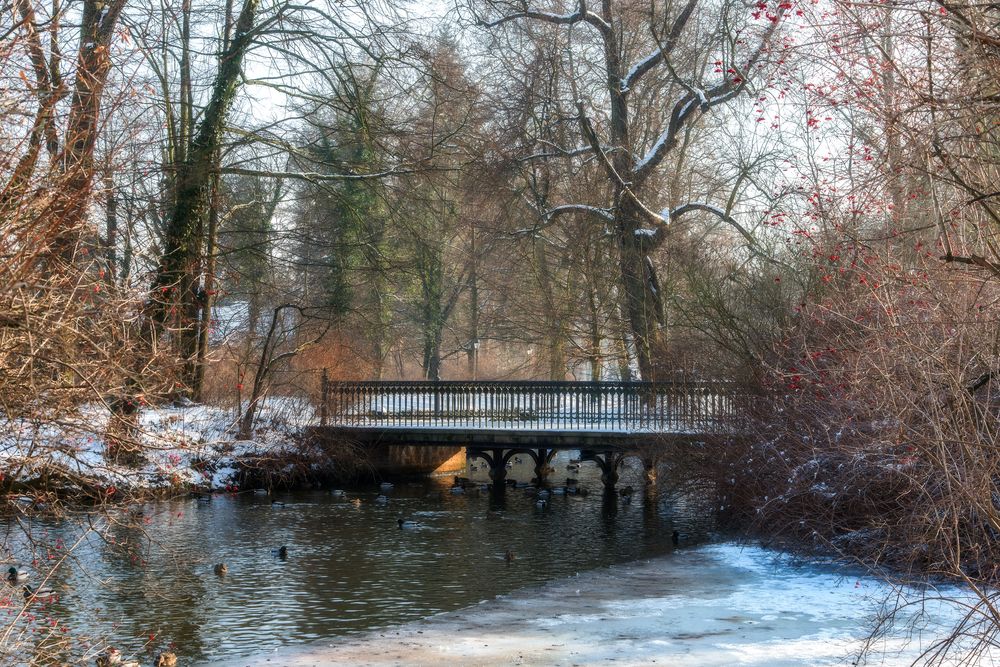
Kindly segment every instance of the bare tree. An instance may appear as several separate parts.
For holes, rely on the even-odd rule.
[[[567,81],[555,94],[569,100],[549,122],[574,125],[579,139],[572,145],[553,145],[545,157],[559,156],[581,166],[589,161],[602,173],[609,187],[606,201],[553,203],[538,213],[547,221],[571,212],[590,215],[598,224],[611,226],[617,245],[620,285],[629,329],[641,372],[648,379],[655,375],[651,355],[664,323],[663,298],[651,253],[667,239],[669,222],[698,211],[717,215],[749,237],[725,208],[702,202],[672,202],[657,212],[656,178],[682,144],[686,129],[712,108],[728,103],[747,89],[749,79],[757,73],[785,10],[785,4],[757,13],[766,26],[756,31],[740,14],[743,5],[723,4],[714,24],[695,0],[673,10],[606,1],[593,11],[582,1],[569,13],[521,2],[481,2],[469,6],[478,23],[496,35],[495,47],[501,54],[518,43],[511,26],[521,26],[521,40],[529,40],[535,24],[562,26],[567,32]]]

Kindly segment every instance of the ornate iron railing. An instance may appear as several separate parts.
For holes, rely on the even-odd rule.
[[[646,430],[660,432],[710,432],[727,430],[739,414],[742,400],[733,383],[696,381],[692,382],[660,382],[458,381],[391,381],[343,382],[323,381],[320,423],[324,425],[366,426],[396,428],[456,428],[542,430]]]

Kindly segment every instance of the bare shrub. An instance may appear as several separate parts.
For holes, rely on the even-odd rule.
[[[727,518],[754,526],[761,535],[834,550],[878,570],[906,578],[942,577],[963,580],[981,594],[981,606],[971,610],[958,633],[974,630],[983,644],[962,649],[976,651],[992,641],[999,620],[990,587],[1000,581],[1000,465],[996,333],[999,289],[995,283],[946,266],[912,248],[880,250],[860,246],[855,261],[831,272],[829,287],[800,308],[798,321],[789,334],[776,341],[750,417],[752,437],[717,443],[725,461],[713,473]]]

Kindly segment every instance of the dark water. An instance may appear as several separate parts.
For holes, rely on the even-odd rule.
[[[210,504],[188,499],[159,503],[143,508],[142,527],[114,526],[89,536],[53,580],[61,598],[44,612],[69,627],[69,633],[106,639],[146,665],[154,654],[170,646],[188,664],[266,653],[275,648],[392,625],[473,604],[513,590],[607,565],[670,553],[672,530],[681,530],[694,542],[709,535],[708,511],[689,496],[671,493],[668,479],[661,482],[658,496],[642,497],[641,469],[624,470],[620,486],[632,484],[639,491],[629,505],[603,496],[595,464],[585,463],[579,473],[565,470],[571,452],[555,458],[553,482],[571,475],[592,492],[586,497],[553,495],[543,510],[521,490],[508,489],[502,502],[485,493],[449,494],[450,477],[396,485],[386,506],[374,504],[378,485],[349,489],[344,500],[322,491],[274,496],[287,505],[272,508],[271,497],[247,493],[215,496]],[[35,533],[52,544],[53,539],[73,540],[79,528],[38,526]],[[509,472],[511,478],[528,480],[532,475],[529,459]],[[399,530],[398,517],[421,522],[416,530]],[[225,562],[230,570],[225,578],[213,575],[213,563]],[[271,552],[282,544],[289,548],[286,561]],[[508,548],[517,556],[509,565],[503,558]],[[482,469],[470,476],[486,480]]]

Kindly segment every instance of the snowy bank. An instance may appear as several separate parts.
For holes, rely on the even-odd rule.
[[[677,666],[781,665],[911,664],[943,637],[958,618],[957,608],[931,599],[918,606],[922,614],[901,613],[893,630],[868,643],[868,636],[883,602],[901,593],[873,578],[817,564],[794,566],[775,552],[759,548],[722,544],[680,550],[664,558],[589,572],[538,588],[526,589],[452,613],[342,641],[226,663],[229,667],[278,664],[295,667],[341,664],[377,666],[394,665],[586,665],[597,664],[636,665],[665,664]],[[925,594],[911,589],[901,594],[923,601]],[[969,595],[952,588],[947,592],[969,601]],[[990,664],[994,656],[986,655],[977,664]]]
[[[282,453],[293,451],[297,430],[314,419],[313,408],[300,400],[271,398],[260,407],[253,440],[237,440],[237,418],[233,410],[205,405],[147,408],[140,415],[140,440],[145,461],[137,467],[118,464],[107,458],[104,436],[110,414],[105,408],[86,406],[76,415],[57,423],[22,420],[0,420],[0,471],[20,482],[44,479],[60,479],[102,488],[138,491],[177,488],[223,489],[232,483],[241,461],[264,457],[278,459]]]

